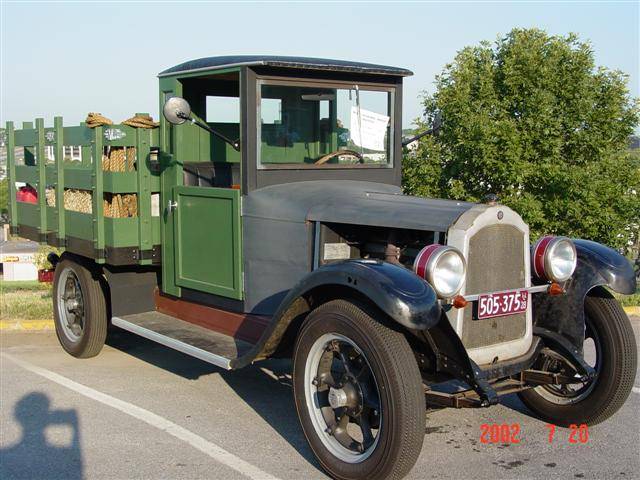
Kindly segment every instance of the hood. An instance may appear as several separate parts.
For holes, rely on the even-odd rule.
[[[249,193],[243,200],[243,216],[247,216],[294,222],[316,221],[336,223],[432,231],[446,231],[462,213],[473,207],[473,203],[417,197],[403,195],[399,187],[377,183],[342,180],[340,181],[316,181],[298,182],[269,186]]]

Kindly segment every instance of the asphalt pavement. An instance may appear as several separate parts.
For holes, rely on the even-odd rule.
[[[53,333],[1,333],[0,342],[0,479],[160,478],[169,479],[278,478],[325,478],[307,445],[297,419],[291,393],[290,363],[281,359],[264,362],[230,373],[122,331],[112,336],[99,357],[86,360],[73,359],[61,350]],[[640,479],[640,376],[636,376],[636,386],[624,407],[611,420],[589,429],[588,438],[559,427],[550,443],[547,424],[532,417],[516,396],[505,397],[503,405],[487,409],[439,410],[426,414],[424,447],[418,462],[408,479],[518,479],[549,478]],[[482,443],[483,424],[519,425],[519,443]],[[637,340],[640,332],[640,318],[632,318]]]

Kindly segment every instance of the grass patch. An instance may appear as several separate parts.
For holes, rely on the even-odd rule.
[[[38,281],[26,281],[18,282],[0,281],[0,320],[49,320],[53,318],[52,307],[52,301],[51,284],[36,282]]]
[[[51,290],[51,284],[43,283],[36,280],[30,281],[8,281],[0,280],[0,292],[5,293],[19,291],[47,291]]]
[[[613,294],[622,306],[640,306],[640,287],[637,287],[636,292],[631,295],[627,295]]]

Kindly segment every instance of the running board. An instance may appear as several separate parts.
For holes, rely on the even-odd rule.
[[[192,324],[162,313],[152,311],[139,314],[128,315],[121,317],[112,317],[111,321],[113,325],[183,353],[227,370],[232,369],[232,361],[245,353],[254,346],[250,343]]]

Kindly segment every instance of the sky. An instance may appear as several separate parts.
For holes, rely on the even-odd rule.
[[[552,34],[576,33],[594,47],[596,64],[624,71],[630,75],[630,88],[633,96],[640,97],[640,2],[356,2],[145,2],[14,2],[0,0],[1,31],[0,88],[0,123],[12,120],[18,124],[44,116],[46,126],[52,124],[53,115],[63,115],[65,125],[72,125],[84,120],[88,112],[100,112],[116,121],[124,120],[136,112],[148,112],[158,117],[157,72],[187,60],[214,55],[259,54],[310,56],[369,62],[409,68],[415,75],[405,80],[403,125],[407,127],[422,114],[420,99],[422,92],[432,92],[435,78],[463,47],[485,40],[493,41],[516,27],[539,27]]]

